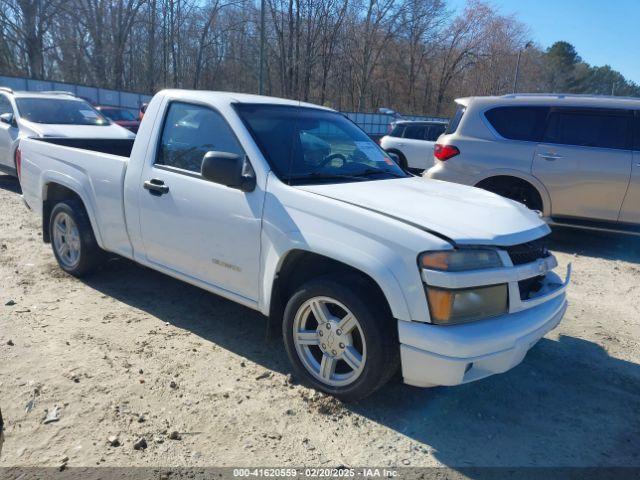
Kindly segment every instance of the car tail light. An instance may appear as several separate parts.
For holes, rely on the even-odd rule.
[[[434,148],[434,155],[437,159],[441,161],[445,161],[461,153],[458,148],[454,146],[450,145],[436,144]]]
[[[20,181],[21,175],[21,153],[20,149],[16,149],[15,154],[15,165],[18,178]]]

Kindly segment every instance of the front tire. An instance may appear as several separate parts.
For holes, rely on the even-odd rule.
[[[49,223],[49,232],[54,255],[60,267],[68,273],[77,277],[82,277],[94,271],[102,262],[104,258],[104,253],[97,244],[86,210],[80,201],[73,199],[69,199],[56,204],[52,210]]]
[[[360,278],[343,278],[341,282],[329,275],[308,282],[300,287],[291,297],[285,309],[283,325],[283,334],[286,350],[295,374],[307,385],[346,401],[354,401],[366,397],[386,383],[397,370],[399,363],[399,354],[396,323],[385,304],[378,300],[379,294],[372,288],[361,282]]]

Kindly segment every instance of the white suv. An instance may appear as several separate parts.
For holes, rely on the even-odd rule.
[[[397,156],[399,165],[404,169],[424,170],[430,166],[432,161],[434,145],[438,138],[445,130],[447,125],[446,122],[424,121],[397,121],[391,124],[391,132],[380,139],[380,145],[384,150]]]
[[[130,139],[136,136],[124,128],[112,122],[95,109],[86,101],[67,92],[58,91],[46,92],[17,92],[5,87],[0,87],[0,172],[16,176],[19,169],[20,156],[18,145],[21,138],[30,137],[68,137],[94,139]]]
[[[499,97],[478,97],[457,99],[458,111],[434,149],[435,165],[423,174],[426,178],[449,181],[479,187],[523,203],[532,209],[541,211],[549,222],[584,228],[640,233],[640,99],[601,96],[516,94]]]

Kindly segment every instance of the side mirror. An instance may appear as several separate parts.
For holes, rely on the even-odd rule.
[[[246,157],[227,152],[209,151],[204,155],[201,167],[201,174],[204,179],[246,192],[254,191],[256,185],[255,173],[252,168]]]
[[[7,124],[14,127],[17,126],[15,120],[14,115],[11,113],[5,113],[1,115],[0,116],[0,122]]]

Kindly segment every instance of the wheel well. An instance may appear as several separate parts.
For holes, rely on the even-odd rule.
[[[55,183],[49,183],[46,187],[43,197],[44,196],[42,216],[42,235],[44,243],[50,243],[49,227],[51,211],[56,204],[63,200],[76,199],[84,205],[79,195],[72,190],[62,185]]]
[[[391,153],[398,155],[402,163],[406,164],[407,162],[405,155],[399,150],[395,148],[390,148],[385,150],[386,152]]]
[[[326,275],[333,274],[342,277],[348,276],[350,282],[357,282],[366,287],[370,288],[373,293],[372,300],[378,299],[382,307],[386,309],[390,317],[391,310],[382,290],[372,277],[359,270],[344,263],[319,254],[300,250],[296,250],[289,253],[284,260],[275,278],[271,296],[269,317],[273,326],[279,325],[281,321],[287,301],[293,294],[297,287],[314,278]]]
[[[482,189],[496,193],[505,188],[520,188],[524,189],[532,194],[536,208],[536,210],[542,210],[544,206],[541,194],[535,186],[526,180],[518,177],[507,175],[501,175],[499,176],[489,177],[477,183],[475,186]]]

